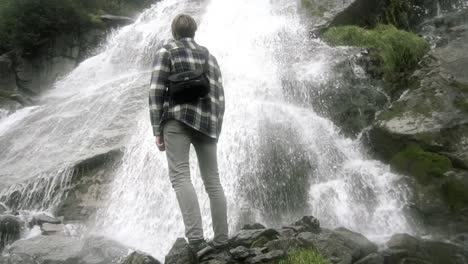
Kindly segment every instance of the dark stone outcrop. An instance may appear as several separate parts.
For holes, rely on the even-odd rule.
[[[142,252],[136,251],[132,253],[121,262],[121,264],[160,264],[160,262],[151,256]]]
[[[410,262],[414,263],[451,264],[468,263],[468,250],[462,248],[453,244],[436,241],[432,241],[419,239],[406,234],[395,234],[387,243],[388,248],[382,253],[385,259],[385,263],[390,263],[401,264]]]
[[[165,264],[193,264],[198,263],[196,257],[189,247],[188,243],[187,242],[184,238],[178,238],[165,258]]]
[[[81,264],[105,264],[118,263],[128,252],[128,248],[114,241],[101,237],[90,237],[82,239],[72,237],[60,236],[40,236],[25,240],[20,240],[12,244],[7,253],[14,256],[28,256],[35,260],[39,264],[53,263],[70,264],[80,263]]]
[[[8,245],[20,239],[21,233],[23,229],[24,225],[24,222],[19,219],[18,217],[9,215],[0,215],[0,252]]]

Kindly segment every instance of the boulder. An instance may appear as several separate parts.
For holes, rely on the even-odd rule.
[[[320,233],[303,232],[298,235],[297,238],[304,243],[315,248],[320,253],[325,257],[329,258],[333,263],[350,264],[363,258],[369,254],[377,251],[377,247],[362,236],[356,233],[343,229],[336,231],[326,229],[322,229]],[[353,240],[357,238],[357,242]]]
[[[56,225],[61,223],[61,221],[50,215],[45,213],[36,213],[38,214],[33,214],[30,221],[28,223],[29,227],[36,225],[42,226],[44,224],[51,224]]]
[[[281,258],[285,256],[285,252],[281,250],[275,250],[264,254],[258,255],[246,261],[246,263],[254,264],[270,262]]]
[[[259,223],[255,223],[253,224],[247,224],[242,227],[242,229],[247,230],[263,229],[267,228],[265,226]]]
[[[361,252],[360,251],[360,256],[366,256],[373,253],[377,252],[378,248],[376,244],[367,239],[364,235],[360,234],[361,233],[354,232],[343,227],[341,227],[334,230],[337,233],[348,239],[348,240],[353,242],[357,244]]]
[[[7,253],[15,255],[27,255],[32,257],[38,264],[53,263],[74,264],[72,263],[89,264],[105,264],[118,263],[120,259],[127,255],[129,249],[121,244],[103,237],[90,237],[83,239],[61,236],[38,236],[31,239],[17,241],[9,248]]]
[[[384,264],[384,257],[377,253],[372,253],[356,262],[354,263],[357,264]]]
[[[422,263],[443,264],[468,263],[468,250],[460,247],[456,245],[443,242],[425,240],[413,237],[407,234],[395,234],[387,243],[388,249],[384,250],[382,254],[385,259],[385,263],[394,263],[398,264],[409,263]]]
[[[392,24],[400,28],[408,29],[412,29],[425,20],[436,16],[441,12],[452,11],[464,6],[463,0],[447,0],[441,1],[431,0],[427,1],[411,0],[402,1],[398,0],[393,1],[379,0],[355,0],[343,10],[335,15],[329,24],[330,26],[349,25],[356,25],[364,27],[372,27],[379,23]]]
[[[0,215],[0,252],[8,245],[20,239],[21,233],[24,226],[24,222],[19,219],[18,217],[9,215],[4,216]]]
[[[160,262],[151,256],[142,252],[136,251],[134,252],[133,252],[120,263],[123,264],[160,264]]]
[[[243,246],[239,246],[229,251],[233,258],[241,261],[251,256],[251,251],[247,248]]]
[[[309,232],[316,232],[316,233],[320,232],[320,224],[319,220],[312,216],[304,216],[303,218],[297,221],[292,225],[295,226],[301,226],[305,227],[305,230]]]
[[[9,209],[5,204],[1,203],[0,204],[0,215],[5,213],[5,212],[9,211]]]
[[[9,254],[4,256],[0,255],[0,264],[39,264],[31,256],[24,254]]]
[[[41,231],[43,235],[53,235],[64,234],[65,226],[62,224],[50,224],[46,223],[41,226]]]
[[[254,230],[242,230],[238,233],[232,238],[231,237],[230,243],[235,246],[240,246],[251,247],[255,242],[259,243],[260,240],[265,240],[262,242],[264,242],[262,246],[265,244],[269,241],[273,240],[279,237],[279,233],[274,229],[258,229]]]
[[[196,257],[191,250],[187,242],[184,238],[178,238],[168,253],[165,258],[165,264],[186,264],[197,263],[197,261]]]

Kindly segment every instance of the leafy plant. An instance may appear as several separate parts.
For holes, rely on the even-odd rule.
[[[382,70],[386,79],[391,80],[399,77],[399,73],[408,72],[415,68],[420,59],[424,56],[429,49],[429,45],[424,39],[413,33],[397,29],[392,25],[385,25],[381,24],[372,29],[366,29],[356,26],[347,26],[333,27],[327,30],[323,35],[323,39],[330,44],[341,46],[354,46],[375,49],[379,58],[382,63]]]

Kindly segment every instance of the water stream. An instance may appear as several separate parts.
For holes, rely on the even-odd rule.
[[[110,236],[139,249],[150,253],[161,259],[176,238],[183,235],[183,227],[175,196],[167,176],[167,166],[164,154],[158,152],[154,145],[147,106],[147,95],[152,57],[164,40],[170,37],[170,21],[179,12],[192,13],[200,22],[196,41],[205,46],[217,57],[223,73],[227,106],[222,136],[219,142],[219,161],[221,177],[228,201],[230,226],[233,231],[246,221],[257,221],[273,225],[285,223],[305,214],[315,215],[327,227],[344,226],[364,234],[378,241],[396,232],[411,232],[402,211],[405,205],[406,189],[399,184],[400,176],[392,173],[388,166],[366,157],[359,142],[343,137],[330,120],[317,114],[310,105],[304,103],[309,95],[307,90],[335,80],[345,86],[347,79],[334,73],[334,66],[348,59],[349,50],[332,48],[318,40],[310,39],[307,28],[294,1],[246,0],[212,0],[207,3],[184,0],[163,0],[144,12],[135,23],[119,30],[112,35],[100,54],[85,61],[44,96],[40,106],[23,110],[0,120],[1,176],[6,186],[18,180],[34,179],[41,172],[61,172],[75,162],[117,148],[125,149],[122,161],[116,171],[106,205],[93,220],[95,231]],[[212,235],[208,199],[199,176],[195,154],[191,153],[192,179],[199,196],[207,238]],[[354,65],[355,78],[367,78],[358,66]],[[295,83],[293,96],[284,87],[285,82]],[[44,209],[44,204],[30,209]],[[327,88],[339,89],[338,85]]]

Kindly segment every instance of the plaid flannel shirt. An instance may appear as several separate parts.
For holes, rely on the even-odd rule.
[[[174,119],[182,122],[202,133],[214,139],[218,139],[221,131],[225,107],[224,92],[222,84],[222,76],[216,58],[210,54],[207,75],[211,86],[210,91],[205,97],[201,98],[194,102],[183,104],[175,104],[166,94],[168,77],[172,74],[202,68],[205,62],[205,53],[207,49],[199,45],[191,38],[183,38],[183,39],[171,41],[160,49],[154,60],[153,65],[149,96],[150,116],[153,129],[153,134],[157,136],[161,135],[163,122],[170,119]]]

